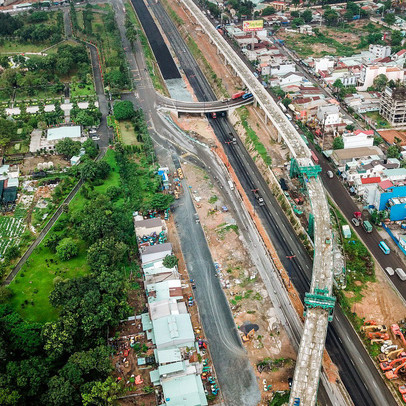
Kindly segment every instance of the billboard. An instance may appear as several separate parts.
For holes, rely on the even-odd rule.
[[[243,30],[244,32],[248,32],[259,31],[263,29],[263,20],[249,20],[243,22]]]

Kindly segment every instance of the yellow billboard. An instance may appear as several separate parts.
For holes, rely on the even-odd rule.
[[[243,31],[246,32],[259,31],[263,29],[263,20],[249,20],[243,22]]]

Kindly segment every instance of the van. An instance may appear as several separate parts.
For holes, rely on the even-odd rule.
[[[402,268],[396,268],[395,271],[399,278],[403,281],[405,281],[406,279],[406,274],[403,270]]]
[[[358,227],[360,224],[359,220],[356,218],[352,218],[351,221],[354,225],[354,226]]]
[[[234,183],[230,180],[229,179],[228,183],[231,190],[234,190]]]
[[[333,172],[329,170],[328,172],[327,170],[327,175],[330,179],[333,178]]]
[[[386,267],[385,269],[388,274],[388,275],[392,276],[394,275],[394,271],[392,267]]]

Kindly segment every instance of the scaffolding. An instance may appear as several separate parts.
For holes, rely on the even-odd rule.
[[[328,321],[333,321],[333,315],[336,299],[335,297],[329,295],[329,291],[327,288],[323,289],[316,288],[314,293],[305,293],[305,297],[304,301],[305,305],[304,316],[306,316],[307,309],[320,308],[324,310],[328,311]]]
[[[318,175],[322,170],[320,166],[318,165],[300,166],[298,162],[295,158],[291,158],[290,171],[290,177],[293,178],[298,177],[304,183],[305,179],[309,179],[313,177],[317,179]]]

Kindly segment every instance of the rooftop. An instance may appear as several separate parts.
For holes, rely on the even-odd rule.
[[[161,381],[165,399],[165,404],[168,406],[205,406],[208,404],[206,398],[202,382],[200,376],[194,375],[186,375],[188,376],[174,377],[171,379]]]
[[[47,140],[49,141],[60,140],[66,138],[80,138],[81,136],[81,127],[79,126],[63,126],[65,127],[52,128],[47,130]]]
[[[191,322],[190,314],[180,314],[178,315],[172,315],[154,320],[152,323],[156,340],[156,345],[157,349],[170,347],[171,346],[180,345],[190,343],[192,346],[195,338]]]
[[[140,220],[134,220],[134,225],[137,229],[139,227],[148,228],[153,228],[161,226],[163,222],[161,218],[148,218],[150,219]]]

